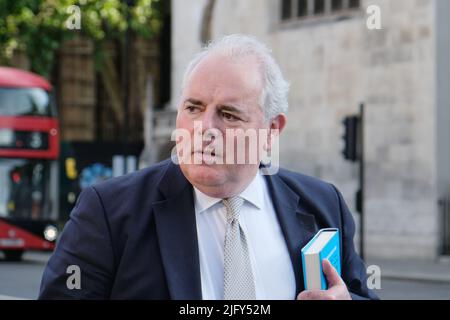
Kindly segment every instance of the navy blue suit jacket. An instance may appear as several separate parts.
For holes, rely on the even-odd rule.
[[[88,299],[202,299],[198,246],[192,185],[186,179],[178,166],[167,160],[151,167],[119,178],[115,178],[86,189],[82,192],[61,236],[56,249],[49,261],[43,275],[39,298],[44,299],[65,298]],[[297,294],[304,290],[300,250],[320,228],[331,227],[339,228],[341,237],[342,276],[353,298],[377,298],[366,286],[366,268],[354,249],[353,238],[355,229],[352,217],[341,195],[335,187],[319,180],[286,170],[281,168],[277,175],[266,176],[275,210],[286,241],[295,274]],[[81,273],[81,289],[68,289],[67,281],[71,274],[66,271],[71,264],[79,266]]]

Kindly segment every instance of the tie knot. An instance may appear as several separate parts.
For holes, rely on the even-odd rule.
[[[244,201],[244,199],[240,197],[236,196],[230,198],[224,199],[222,201],[225,206],[227,210],[227,220],[230,221],[234,220],[239,218],[239,215],[240,209]]]

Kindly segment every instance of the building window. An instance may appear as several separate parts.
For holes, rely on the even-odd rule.
[[[332,9],[332,13],[333,12],[339,11],[343,9],[343,0],[333,0],[331,1],[332,7],[331,5]]]
[[[308,0],[298,0],[297,3],[297,16],[300,17],[306,17],[308,14]],[[296,0],[292,1],[295,2]]]
[[[349,0],[349,8],[354,9],[359,8],[360,6],[360,0]]]
[[[318,0],[314,1],[314,15],[320,15],[325,13],[325,0]]]
[[[341,16],[353,11],[360,9],[360,0],[281,0],[281,21],[284,22],[300,20],[304,20],[315,17]]]
[[[281,19],[284,20],[290,19],[292,16],[292,11],[291,13],[292,5],[293,0],[282,0],[281,3]]]

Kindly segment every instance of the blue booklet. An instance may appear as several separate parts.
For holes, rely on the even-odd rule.
[[[327,258],[337,271],[340,276],[341,274],[340,243],[339,230],[336,228],[321,229],[308,243],[301,251],[304,281],[306,290],[326,290],[328,287],[327,282],[322,269],[322,261]]]

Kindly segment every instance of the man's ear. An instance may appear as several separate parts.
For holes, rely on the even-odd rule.
[[[272,146],[273,139],[278,138],[285,126],[287,121],[287,116],[286,118],[285,114],[282,113],[270,120],[269,126],[269,130],[267,138],[267,151],[271,150]]]
[[[279,135],[280,134],[284,128],[287,122],[287,118],[285,114],[283,113],[281,113],[271,120],[270,125],[270,129],[273,130],[278,130]]]

